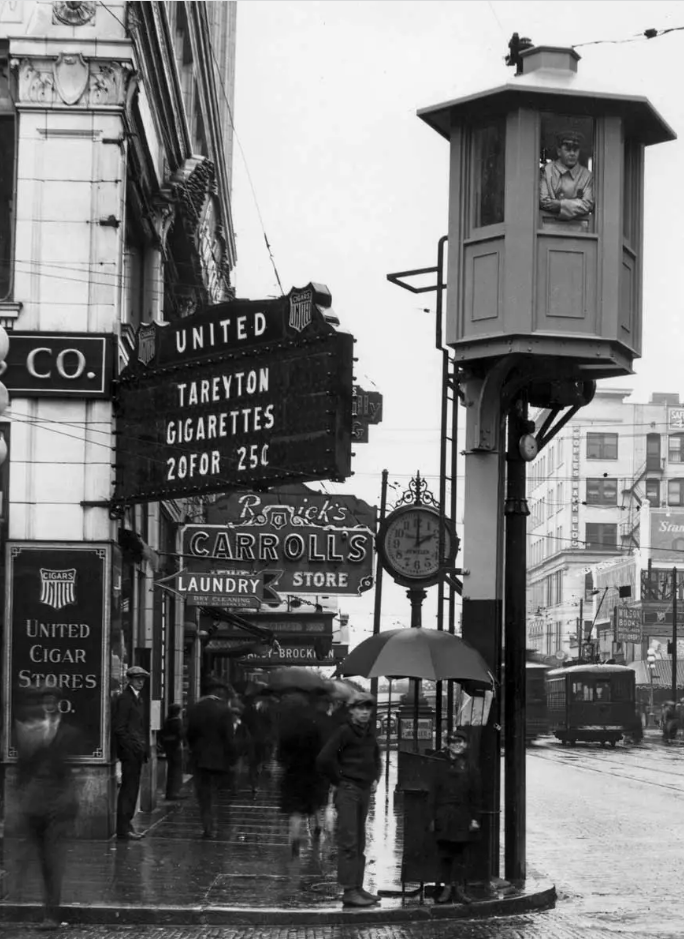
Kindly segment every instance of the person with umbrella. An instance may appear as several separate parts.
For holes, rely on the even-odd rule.
[[[349,720],[335,730],[319,754],[316,767],[336,786],[335,805],[337,812],[336,834],[338,853],[338,881],[343,890],[343,905],[350,907],[367,907],[379,902],[379,897],[364,889],[366,826],[371,794],[375,791],[382,769],[382,765],[372,717],[375,701],[373,695],[360,691],[348,702]]]
[[[446,746],[435,754],[435,764],[431,779],[428,797],[429,829],[436,837],[443,889],[436,899],[437,903],[459,902],[468,904],[472,902],[465,890],[469,843],[475,839],[479,830],[478,812],[480,790],[478,774],[471,765],[467,755],[468,741],[465,733],[455,730],[447,733]]]

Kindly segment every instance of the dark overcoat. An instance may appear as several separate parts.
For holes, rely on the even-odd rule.
[[[149,752],[146,707],[142,694],[138,695],[128,685],[116,701],[113,708],[112,729],[116,750],[116,755],[119,760],[133,760],[146,761]]]
[[[227,701],[212,695],[205,695],[188,709],[186,736],[195,768],[223,773],[230,772],[236,760],[235,739],[233,724],[233,713]]]
[[[452,760],[446,753],[439,751],[434,756],[428,799],[429,818],[434,822],[435,837],[439,840],[458,842],[473,841],[477,836],[477,831],[471,830],[471,823],[475,821],[480,822],[480,786],[479,775],[476,769],[470,765],[468,757],[459,756]]]

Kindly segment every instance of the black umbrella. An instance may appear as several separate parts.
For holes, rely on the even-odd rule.
[[[381,677],[405,677],[438,681],[452,678],[460,682],[468,681],[487,688],[493,688],[493,678],[481,654],[464,640],[448,632],[433,629],[417,628],[404,628],[380,632],[364,641],[349,653],[337,669],[340,675],[360,675],[367,678]]]

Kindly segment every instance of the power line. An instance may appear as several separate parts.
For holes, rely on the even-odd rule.
[[[273,268],[277,283],[282,296],[284,292],[270,243],[267,235],[255,189],[245,154],[239,136],[235,127],[231,105],[221,78],[221,70],[214,51],[211,37],[207,35],[208,46],[219,78],[217,83],[220,88],[228,110],[232,130],[240,152],[257,213],[267,251]]]

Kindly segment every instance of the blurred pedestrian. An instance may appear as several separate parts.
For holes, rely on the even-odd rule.
[[[204,695],[188,709],[186,735],[192,759],[195,788],[201,818],[203,839],[211,839],[216,835],[214,818],[217,807],[218,793],[221,787],[229,783],[236,758],[235,733],[236,711],[228,702],[233,697],[232,690],[222,679],[212,678],[206,682]]]
[[[39,929],[57,929],[60,923],[59,912],[65,861],[65,839],[70,834],[78,809],[78,798],[70,759],[78,752],[79,734],[74,728],[64,721],[59,709],[60,695],[56,688],[31,689],[26,696],[15,726],[17,753],[17,775],[19,802],[23,828],[29,842],[37,850],[43,883],[44,899],[44,919]]]
[[[117,757],[121,763],[121,782],[118,796],[116,828],[118,839],[138,840],[144,836],[135,831],[132,822],[136,809],[143,763],[147,761],[149,753],[149,734],[146,707],[142,693],[145,682],[150,673],[140,666],[133,666],[126,671],[127,686],[115,702],[112,720],[112,727]]]
[[[296,692],[284,695],[279,722],[278,761],[283,771],[280,782],[280,810],[289,816],[289,841],[292,857],[299,855],[307,819],[314,817],[314,838],[321,834],[323,814],[329,801],[330,781],[317,767],[317,758],[326,740],[324,724],[317,710],[322,697],[315,692]]]
[[[165,798],[169,801],[180,799],[180,792],[183,782],[183,752],[184,732],[180,705],[174,703],[169,706],[168,713],[160,732],[160,741],[163,748],[167,766]]]
[[[348,721],[336,728],[318,755],[317,766],[336,787],[334,803],[337,813],[336,837],[338,852],[338,881],[344,892],[343,905],[353,907],[366,907],[379,902],[379,897],[364,889],[366,831],[365,830],[371,795],[376,789],[382,768],[379,746],[375,734],[373,714],[376,699],[368,693],[358,691],[348,703]]]
[[[477,838],[480,827],[479,816],[480,792],[479,777],[468,756],[468,740],[464,733],[456,730],[447,734],[445,747],[434,754],[435,761],[428,796],[429,830],[435,834],[440,864],[440,876],[443,888],[436,898],[437,903],[459,902],[468,904],[472,902],[466,891],[469,855],[468,845]]]
[[[676,704],[674,701],[669,701],[664,705],[662,724],[664,741],[668,743],[675,739],[677,735],[677,731],[679,727],[679,722]]]
[[[260,691],[259,687],[248,684],[243,695],[243,710],[241,716],[241,723],[238,729],[239,749],[244,762],[253,799],[256,799],[257,791],[268,762],[272,756],[274,741],[274,724],[271,702]]]

